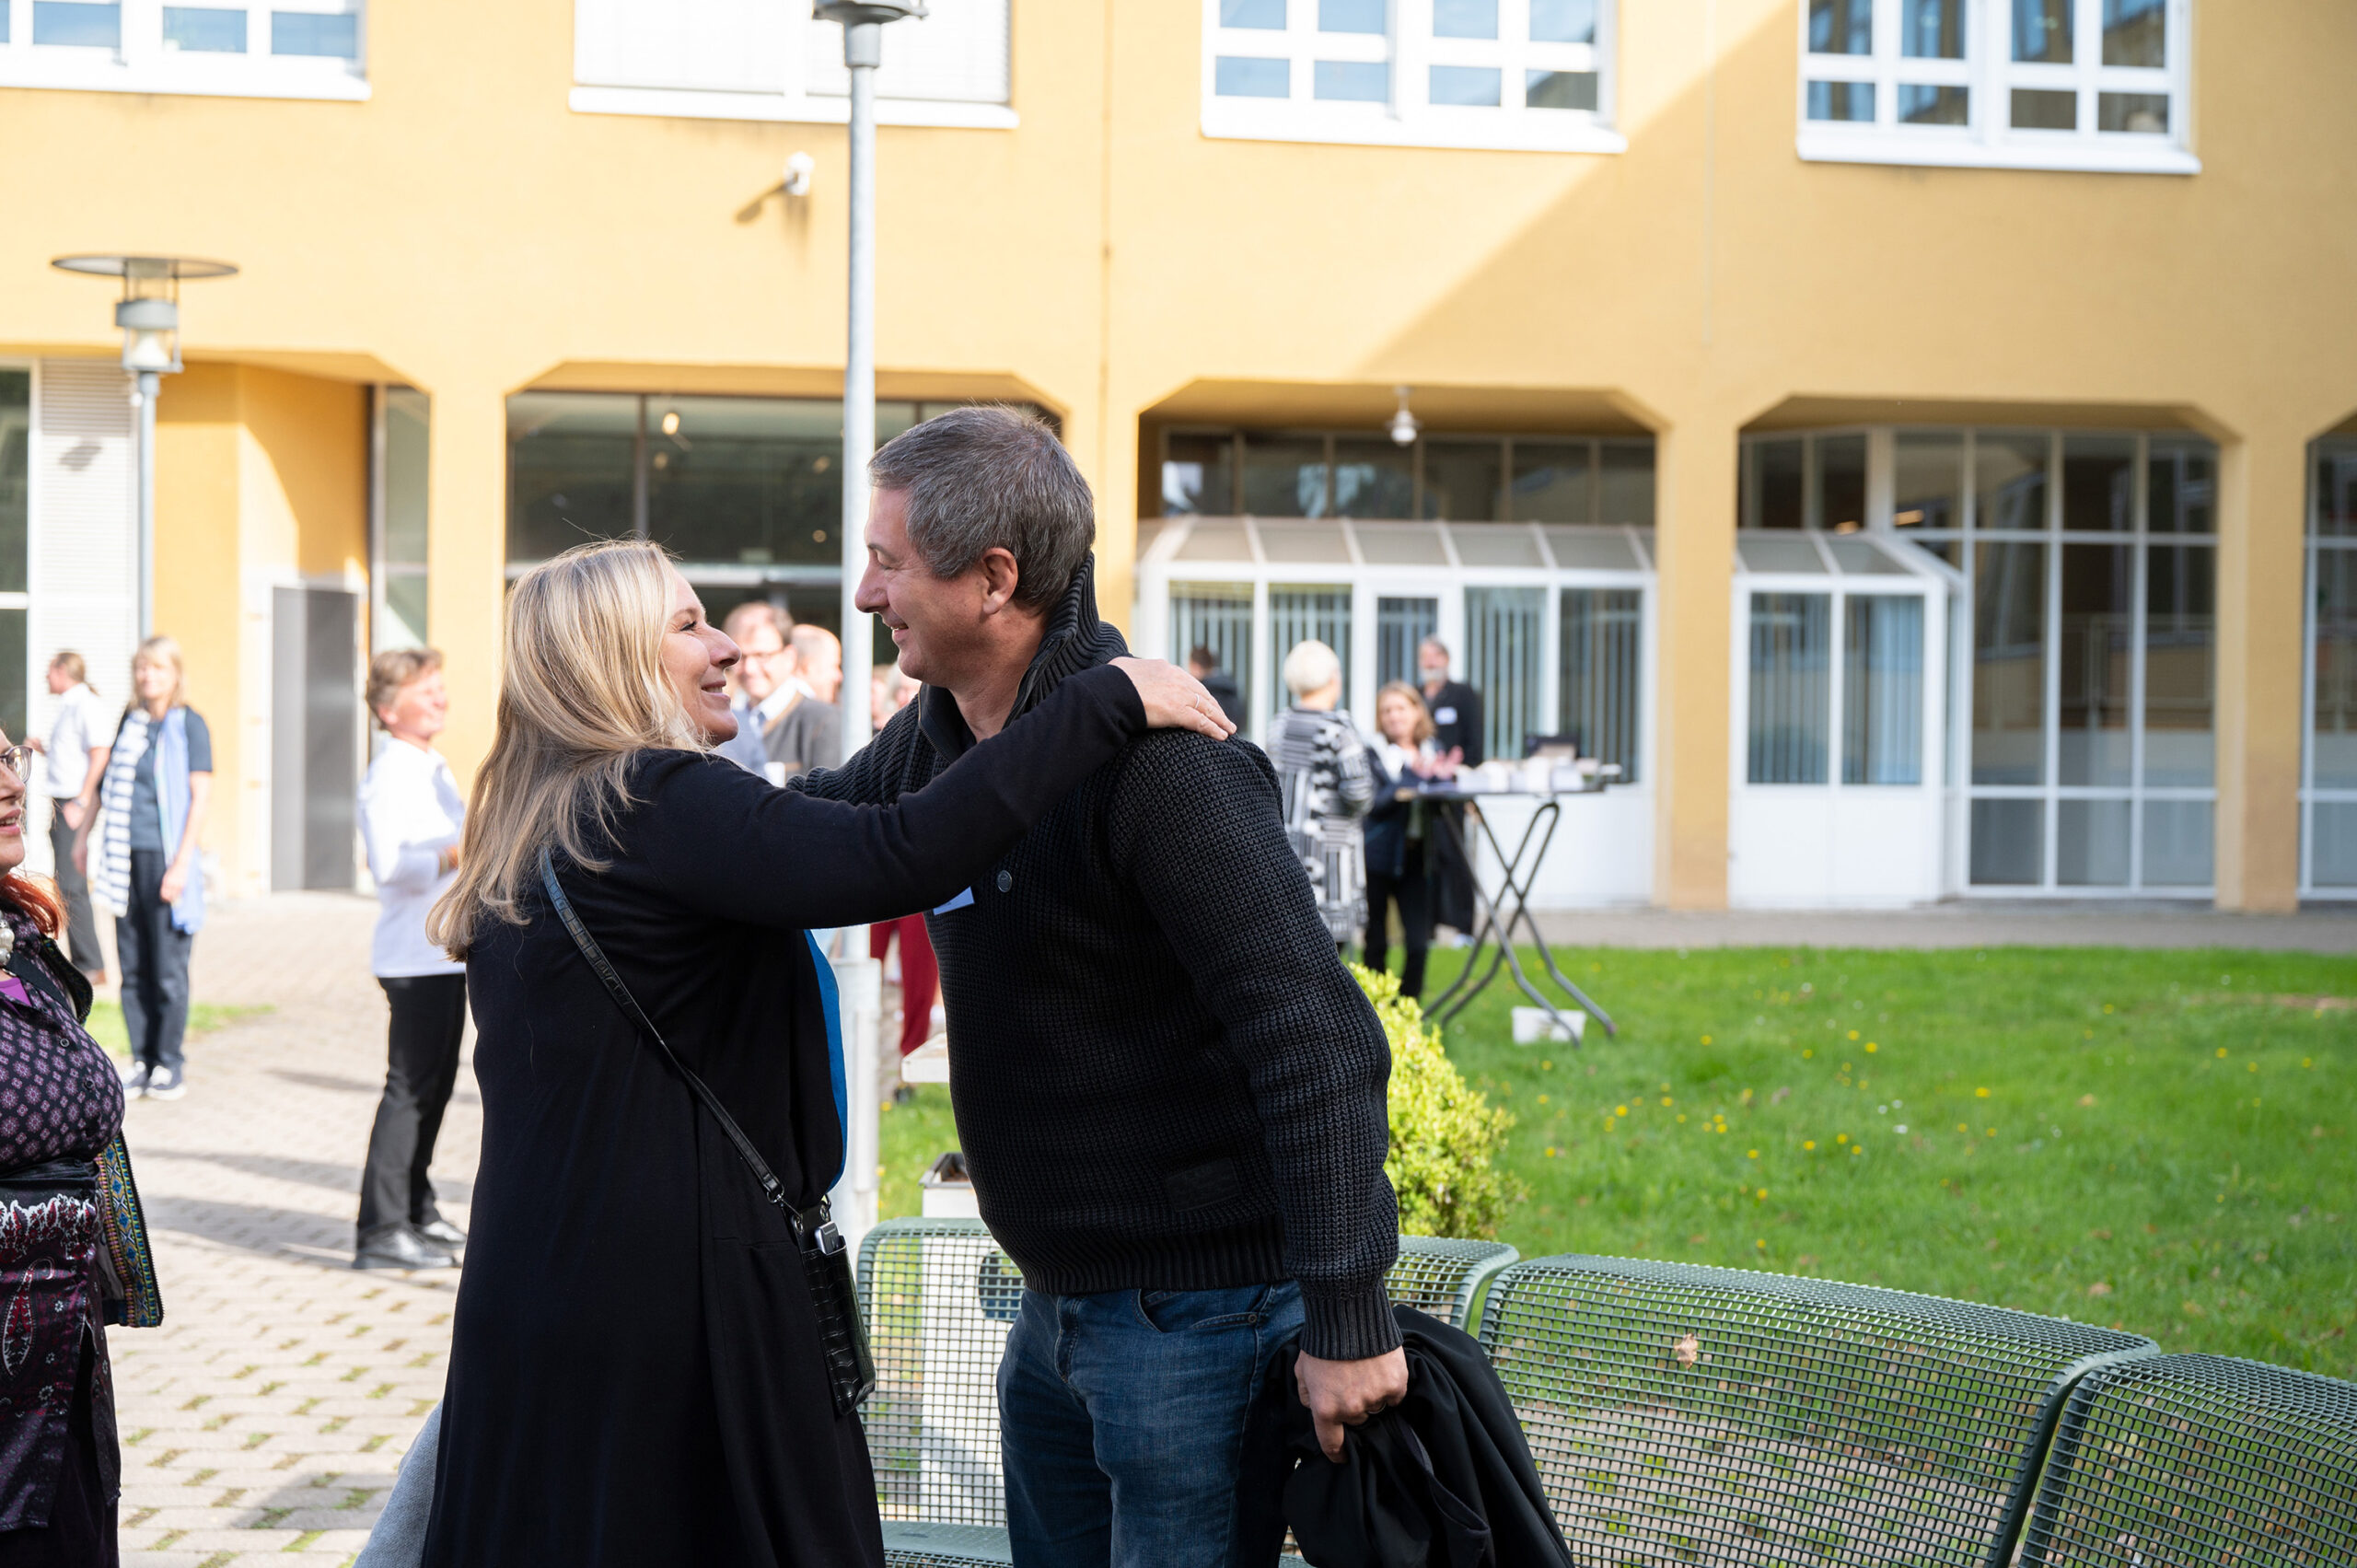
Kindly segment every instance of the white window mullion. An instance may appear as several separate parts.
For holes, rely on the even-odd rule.
[[[1874,0],[1872,25],[1873,32],[1871,59],[1875,67],[1875,124],[1894,130],[1898,124],[1897,84],[1899,39],[1900,0]]]
[[[1419,121],[1429,110],[1429,69],[1433,60],[1433,0],[1391,0],[1387,17],[1390,63],[1391,112],[1402,123]]]
[[[162,0],[122,0],[119,20],[119,42],[117,59],[126,65],[147,65],[160,61],[164,52],[162,46]]]

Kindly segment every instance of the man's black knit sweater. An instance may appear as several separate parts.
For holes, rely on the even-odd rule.
[[[1382,1282],[1396,1255],[1396,1201],[1384,1173],[1389,1051],[1379,1020],[1341,964],[1282,826],[1273,772],[1258,748],[1166,729],[1134,743],[1049,811],[970,892],[929,915],[953,1040],[953,1109],[985,1220],[1034,1289],[1073,1295],[1131,1288],[1199,1290],[1298,1279],[1306,1307],[1305,1351],[1329,1360],[1383,1354],[1399,1342]],[[792,785],[833,799],[881,803],[919,788],[974,743],[950,692],[929,687],[843,768],[796,777]],[[1025,713],[1066,676],[1126,653],[1119,633],[1097,619],[1090,563],[1050,617],[1046,636],[1019,689],[1013,714]]]

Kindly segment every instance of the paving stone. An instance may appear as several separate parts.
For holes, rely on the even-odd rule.
[[[124,1460],[121,1548],[124,1568],[228,1568],[292,1559],[343,1563],[359,1551],[445,1375],[459,1271],[358,1272],[350,1269],[359,1172],[384,1071],[386,1007],[366,966],[374,900],[309,893],[220,905],[194,945],[193,993],[198,1002],[268,1007],[190,1043],[190,1093],[178,1102],[134,1101],[126,1129],[161,1275],[168,1318],[157,1330],[110,1330]],[[480,1141],[480,1109],[469,1065],[443,1125],[435,1171],[445,1214],[464,1227]]]

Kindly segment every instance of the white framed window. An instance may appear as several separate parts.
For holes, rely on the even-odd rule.
[[[203,4],[177,5],[156,0],[0,0],[0,87],[361,101],[370,96],[366,68],[366,0],[215,0]]]
[[[2190,150],[2189,90],[2191,0],[1801,0],[1797,150],[1805,160],[2187,174],[2201,167]]]
[[[848,84],[841,27],[769,0],[575,0],[575,82],[569,103],[575,111],[782,122],[844,122],[848,120]],[[877,76],[878,122],[887,124],[1011,128],[1018,122],[1011,103],[1010,0],[930,0],[927,17],[884,26],[882,63]]]
[[[1202,126],[1206,135],[1251,139],[1501,149],[1620,152],[1627,142],[1612,126],[1612,0],[1203,0]]]

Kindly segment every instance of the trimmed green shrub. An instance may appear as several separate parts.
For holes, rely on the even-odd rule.
[[[1388,1091],[1389,1146],[1384,1168],[1397,1194],[1400,1229],[1403,1234],[1475,1238],[1492,1238],[1509,1206],[1527,1194],[1523,1183],[1495,1167],[1512,1116],[1490,1106],[1482,1093],[1468,1085],[1444,1051],[1438,1029],[1425,1021],[1418,1002],[1399,994],[1397,977],[1352,965],[1353,974],[1374,1005],[1388,1039],[1393,1065]]]

